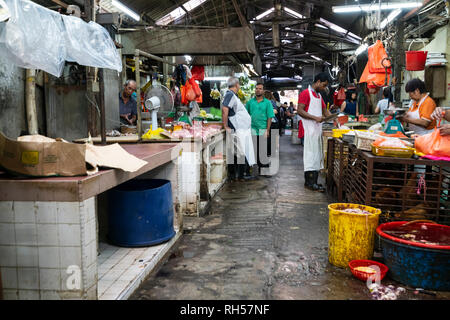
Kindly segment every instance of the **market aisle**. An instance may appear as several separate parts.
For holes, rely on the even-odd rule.
[[[168,261],[154,277],[147,279],[130,299],[293,299],[370,299],[369,291],[364,283],[352,277],[348,270],[336,268],[328,264],[327,248],[328,242],[328,219],[327,204],[333,201],[325,195],[307,190],[303,188],[302,149],[299,145],[291,145],[291,136],[283,136],[280,140],[280,169],[277,175],[269,178],[261,177],[256,181],[227,183],[214,200],[210,215],[199,218],[185,218],[185,233],[178,248]],[[409,298],[427,299],[431,296],[421,295]]]

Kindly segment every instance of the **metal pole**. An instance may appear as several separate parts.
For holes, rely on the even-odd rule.
[[[141,107],[141,102],[140,81],[140,50],[136,49],[135,52],[135,75],[137,99],[137,129],[138,139],[140,140],[142,136],[142,128]]]
[[[100,90],[99,98],[100,102],[100,117],[101,137],[101,143],[102,145],[106,145],[106,117],[105,112],[104,83],[104,71],[103,69],[99,69],[100,77],[100,84],[99,82]]]
[[[136,55],[140,55],[154,60],[169,64],[169,65],[176,66],[176,64],[170,62],[164,59],[154,55],[148,53],[140,50],[138,49],[136,49]]]

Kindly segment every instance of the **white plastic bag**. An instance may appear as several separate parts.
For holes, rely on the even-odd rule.
[[[0,22],[5,21],[10,18],[10,14],[8,6],[6,4],[3,0],[0,0]]]
[[[66,55],[63,37],[61,31],[63,27],[61,16],[59,13],[49,10],[30,1],[16,0],[5,0],[6,3],[10,10],[11,16],[4,26],[0,33],[0,43],[4,43],[4,47],[0,49],[1,54],[6,56],[10,61],[20,67],[40,69],[59,77],[62,72]]]
[[[87,23],[79,18],[72,16],[66,16],[62,15],[65,28],[65,43],[67,55],[65,60],[77,62],[82,65],[104,68],[114,69],[121,73],[122,67],[122,61],[113,41],[107,31],[100,25],[92,21]]]
[[[41,69],[57,77],[61,76],[65,61],[72,61],[87,66],[114,69],[120,72],[122,68],[122,63],[118,52],[110,36],[102,26],[93,22],[87,23],[79,18],[72,16],[64,16],[27,0],[4,0],[9,9],[11,16],[0,30],[0,54],[4,55],[13,63],[20,67],[27,68]]]

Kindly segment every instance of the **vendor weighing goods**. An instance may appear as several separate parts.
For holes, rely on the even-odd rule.
[[[400,131],[400,132],[404,134],[405,132],[402,125],[400,121],[395,118],[402,116],[407,110],[405,109],[394,108],[392,109],[388,109],[384,110],[384,113],[388,116],[393,116],[393,119],[388,121],[386,124],[384,132],[387,134],[394,134]]]

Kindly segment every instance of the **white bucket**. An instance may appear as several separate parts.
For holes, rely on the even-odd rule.
[[[301,144],[301,139],[298,138],[298,129],[294,129],[292,130],[291,143],[294,144]]]
[[[211,162],[210,183],[215,183],[213,184],[221,183],[223,179],[224,171],[224,160],[222,159],[211,160]]]

